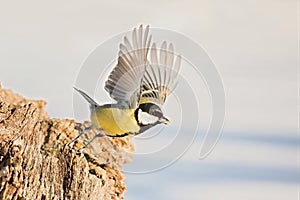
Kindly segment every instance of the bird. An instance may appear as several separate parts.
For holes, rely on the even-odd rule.
[[[176,88],[181,62],[181,56],[175,54],[173,44],[163,41],[159,49],[154,41],[153,43],[149,25],[145,26],[141,25],[132,30],[131,35],[131,40],[125,35],[119,46],[118,58],[116,65],[109,75],[104,87],[105,90],[109,93],[110,97],[116,101],[116,103],[101,105],[80,89],[74,88],[89,104],[90,110],[91,127],[86,129],[93,128],[104,131],[104,136],[115,137],[121,137],[138,135],[151,128],[159,124],[167,124],[171,121],[163,114],[162,109],[167,97]],[[76,139],[80,137],[81,133]]]

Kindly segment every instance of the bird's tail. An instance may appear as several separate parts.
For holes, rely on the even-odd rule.
[[[74,87],[73,87],[76,91],[80,93],[90,104],[90,107],[93,108],[99,104],[93,100],[93,99],[84,92]]]

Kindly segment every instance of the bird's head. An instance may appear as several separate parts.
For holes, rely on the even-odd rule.
[[[163,114],[163,113],[160,107],[155,104],[151,103],[145,103],[140,105],[137,111],[137,119],[139,123],[139,124],[144,125],[157,124],[161,124],[161,123],[165,124],[169,124],[170,122]]]

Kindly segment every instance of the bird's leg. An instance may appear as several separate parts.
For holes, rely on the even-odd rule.
[[[83,129],[80,127],[79,126],[80,130],[79,129],[80,133],[80,134],[68,144],[69,148],[73,148],[75,141],[77,141],[82,135],[87,134],[85,133],[93,128],[93,125],[91,125]]]
[[[102,129],[98,128],[97,130],[99,131],[91,140],[78,150],[79,154],[80,153],[89,145],[97,138],[105,136],[105,135],[101,133]]]

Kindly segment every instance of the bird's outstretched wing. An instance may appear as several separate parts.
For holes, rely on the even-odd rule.
[[[157,49],[154,42],[152,46],[150,52],[149,64],[147,66],[146,71],[142,80],[143,81],[142,86],[142,95],[140,103],[147,103],[151,102],[155,103],[159,105],[163,105],[166,100],[166,98],[173,90],[177,84],[178,73],[180,69],[181,61],[181,55],[175,55],[173,46],[170,42],[169,46],[166,42],[163,42],[160,49]]]
[[[118,57],[118,61],[117,65],[110,74],[108,79],[105,84],[105,91],[109,92],[110,96],[114,99],[119,103],[125,103],[129,105],[129,107],[134,108],[138,105],[141,95],[141,89],[142,79],[144,74],[146,70],[147,60],[147,55],[149,50],[151,39],[151,35],[149,35],[149,25],[144,28],[141,24],[138,29],[134,28],[132,32],[132,38],[130,43],[129,39],[125,36],[123,41],[124,42],[120,44],[120,48]]]

